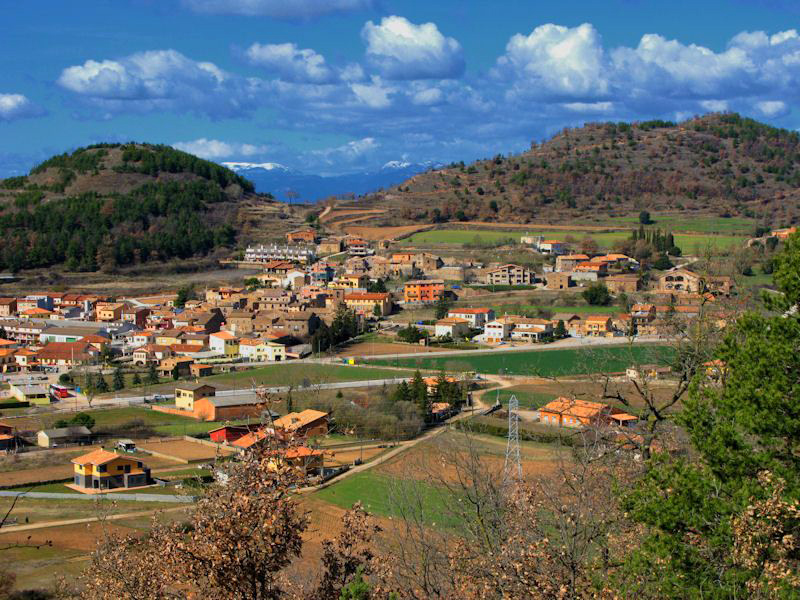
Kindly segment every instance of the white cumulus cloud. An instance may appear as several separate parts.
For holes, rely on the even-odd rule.
[[[318,83],[329,83],[336,79],[334,72],[327,65],[324,57],[311,49],[299,49],[295,43],[273,44],[264,44],[254,43],[244,52],[249,63],[266,69],[276,73],[283,79],[287,81]]]
[[[494,74],[512,82],[511,93],[520,97],[547,97],[585,99],[594,99],[606,96],[611,91],[606,57],[599,34],[591,24],[585,24],[572,28],[551,24],[546,24],[535,28],[529,35],[517,34],[511,37],[507,45],[505,54],[498,59]]]
[[[65,89],[110,111],[140,111],[163,110],[192,111],[206,114],[212,117],[226,117],[242,115],[252,109],[259,82],[225,72],[212,63],[193,60],[174,50],[155,50],[137,53],[117,60],[87,60],[84,64],[64,68],[57,83]]]
[[[362,36],[367,45],[367,60],[379,70],[383,76],[389,79],[409,79],[454,78],[463,74],[465,65],[461,46],[455,39],[442,35],[435,23],[413,24],[404,17],[390,16],[382,19],[379,25],[369,21],[362,28]]]
[[[309,19],[328,14],[350,12],[372,8],[373,0],[182,0],[183,5],[197,12],[215,14],[227,14],[247,16],[263,16],[281,19]]]
[[[206,159],[215,160],[226,158],[231,158],[250,157],[266,153],[268,151],[268,147],[264,145],[256,145],[247,143],[229,142],[213,139],[199,138],[191,141],[177,142],[172,144],[173,147]]]
[[[45,112],[42,109],[29,100],[25,95],[16,93],[0,93],[0,121],[9,121],[24,118],[39,116]]]

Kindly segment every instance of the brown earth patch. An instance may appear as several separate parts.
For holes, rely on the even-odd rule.
[[[413,353],[425,353],[446,351],[447,348],[427,347],[416,345],[412,345],[385,343],[360,342],[337,351],[337,356],[372,356]]]
[[[140,449],[147,451],[152,451],[165,455],[174,457],[179,460],[197,461],[202,460],[212,460],[220,453],[224,455],[234,454],[232,450],[225,448],[216,448],[199,443],[182,440],[173,440],[175,441],[155,442],[150,442],[141,446]]]
[[[43,545],[50,541],[56,547],[90,552],[95,549],[96,541],[106,531],[111,534],[119,534],[123,535],[137,533],[133,529],[117,525],[112,522],[104,523],[92,522],[56,527],[29,530],[13,533],[0,534],[0,544],[16,544]]]

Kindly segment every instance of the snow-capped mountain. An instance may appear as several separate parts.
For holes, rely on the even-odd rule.
[[[279,200],[290,201],[289,193],[299,202],[313,202],[334,195],[361,195],[399,184],[411,177],[428,169],[439,165],[432,163],[411,163],[404,161],[395,160],[385,163],[379,170],[337,175],[325,176],[303,173],[277,163],[226,162],[222,164],[250,180],[254,183],[257,192],[273,194]]]
[[[238,173],[243,173],[255,169],[259,169],[269,171],[277,170],[278,171],[289,171],[291,170],[287,167],[278,163],[269,162],[261,163],[239,162],[223,162],[222,165]]]

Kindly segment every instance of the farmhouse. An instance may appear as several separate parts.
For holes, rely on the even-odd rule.
[[[638,418],[605,404],[576,399],[561,397],[543,406],[539,410],[540,421],[545,424],[567,427],[575,427],[607,425],[631,426]]]
[[[572,276],[568,273],[560,272],[545,273],[546,286],[548,290],[555,290],[568,289],[572,284]]]
[[[177,372],[179,377],[190,375],[190,367],[194,360],[194,358],[174,356],[175,357],[166,358],[161,361],[157,368],[157,372],[160,377],[171,377]]]
[[[200,398],[194,401],[193,418],[205,421],[221,421],[257,417],[262,417],[266,410],[264,401],[255,394],[244,394],[224,397],[216,396],[209,396]]]
[[[37,445],[41,447],[50,448],[70,444],[77,444],[81,445],[91,443],[92,437],[91,431],[86,426],[72,426],[70,427],[42,430],[37,433]]]
[[[625,293],[634,293],[638,291],[640,286],[640,278],[636,275],[632,275],[623,274],[621,275],[611,275],[605,278],[604,282],[609,290],[612,294]]]
[[[329,417],[328,413],[323,412],[310,409],[307,409],[299,413],[292,412],[274,421],[274,427],[295,435],[301,437],[307,437],[327,434]]]
[[[566,272],[573,271],[578,264],[582,262],[589,261],[589,256],[585,254],[573,254],[569,255],[556,256],[555,271],[560,272]]]
[[[435,337],[443,337],[448,336],[454,339],[468,336],[470,329],[470,324],[468,320],[456,317],[448,317],[436,321],[435,326]]]
[[[87,454],[77,457],[71,461],[74,466],[74,484],[78,489],[87,490],[140,487],[151,484],[150,470],[137,458],[118,454],[114,452],[99,449]]]

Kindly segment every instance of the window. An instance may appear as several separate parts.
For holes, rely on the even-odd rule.
[[[100,472],[106,472],[107,470],[106,465],[99,465],[98,470]]]

